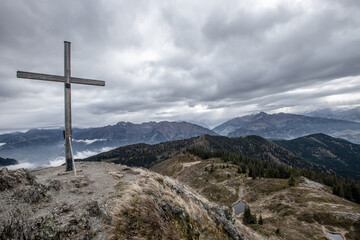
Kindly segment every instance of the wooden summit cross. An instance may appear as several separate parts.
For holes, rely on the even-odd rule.
[[[23,78],[37,80],[60,82],[64,83],[65,91],[65,135],[64,133],[65,143],[66,171],[70,171],[75,170],[75,163],[73,158],[72,145],[72,138],[71,115],[71,83],[89,85],[101,86],[105,86],[105,81],[77,78],[71,77],[70,54],[70,42],[64,41],[64,76],[51,75],[19,71],[17,71],[17,78]]]

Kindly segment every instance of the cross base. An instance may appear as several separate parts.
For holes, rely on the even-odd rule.
[[[59,176],[67,175],[73,173],[71,172],[65,171],[67,172],[63,172],[56,174]],[[83,170],[82,169],[78,169],[77,172],[78,174],[80,171],[80,174]]]
[[[68,158],[67,160],[66,158],[66,171],[73,171],[73,165],[72,158]]]

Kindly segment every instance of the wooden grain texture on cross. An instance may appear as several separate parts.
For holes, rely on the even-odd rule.
[[[17,76],[18,78],[22,78],[36,80],[51,81],[64,83],[65,81],[65,77],[63,76],[45,74],[28,72],[21,71],[17,71]],[[80,78],[70,77],[70,83],[88,85],[105,86],[105,81],[99,80],[88,79]]]

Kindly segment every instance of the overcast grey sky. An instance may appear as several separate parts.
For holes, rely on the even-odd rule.
[[[360,106],[360,0],[324,0],[302,1],[286,0],[184,1],[166,1],[130,0],[126,1],[70,0],[58,1],[36,0],[0,0],[0,131],[38,127],[57,127],[63,125],[63,84],[15,78],[17,70],[63,75],[63,40],[72,42],[72,76],[105,80],[106,87],[72,85],[73,125],[78,127],[101,126],[122,121],[136,122],[170,120],[183,120],[207,123],[212,126],[234,117],[259,111],[274,112],[299,112],[328,107],[339,108],[348,108]]]

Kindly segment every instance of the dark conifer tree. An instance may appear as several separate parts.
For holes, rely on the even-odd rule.
[[[295,181],[293,177],[294,176],[291,176],[288,182],[288,183],[290,187],[294,187],[295,185]]]
[[[212,164],[210,169],[210,173],[213,173],[215,170],[214,164]]]
[[[263,219],[261,213],[258,220],[258,224],[260,225],[263,225]]]
[[[243,220],[244,224],[248,224],[250,223],[252,218],[250,208],[247,206],[246,205],[243,216]]]

